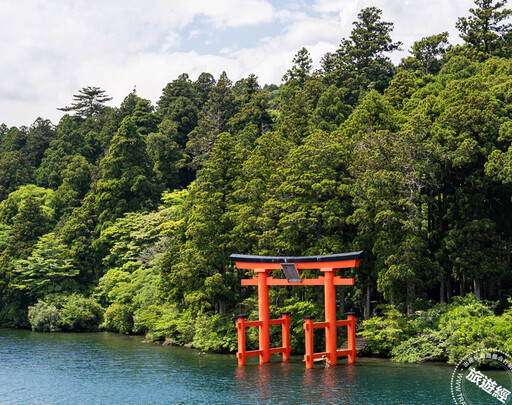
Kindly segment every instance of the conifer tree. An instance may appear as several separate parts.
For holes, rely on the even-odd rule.
[[[153,181],[153,177],[146,149],[146,143],[131,117],[127,117],[122,122],[120,127],[112,141],[108,155],[101,161],[100,165],[103,170],[102,178],[98,180],[95,192],[95,198],[100,213],[99,218],[99,223],[105,223],[119,217],[125,212],[152,207],[155,200],[155,187]]]
[[[78,94],[73,95],[75,101],[71,105],[58,109],[62,111],[73,111],[75,115],[83,118],[87,118],[99,114],[105,110],[105,103],[113,99],[104,94],[107,92],[98,87],[90,87],[85,87],[78,91]]]
[[[456,26],[460,32],[460,37],[477,52],[481,53],[488,56],[496,52],[501,44],[500,40],[507,34],[512,25],[504,22],[512,13],[512,10],[504,8],[507,2],[506,0],[475,0],[476,7],[469,10],[471,15],[468,17],[460,17],[457,22]]]

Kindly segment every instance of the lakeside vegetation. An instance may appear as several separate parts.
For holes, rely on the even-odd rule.
[[[342,39],[339,48],[325,55],[316,71],[306,48],[299,50],[281,84],[260,86],[254,74],[233,83],[224,72],[218,79],[205,72],[194,81],[185,73],[166,85],[155,106],[132,91],[117,108],[107,107],[107,91],[94,87],[81,88],[57,126],[41,117],[28,127],[0,127],[0,327],[28,327],[44,331],[104,330],[137,334],[208,350],[233,351],[236,346],[236,332],[231,319],[233,313],[258,314],[255,289],[240,287],[240,280],[250,273],[235,268],[228,258],[231,253],[270,255],[317,255],[359,250],[366,252],[359,268],[345,273],[355,278],[355,287],[340,287],[340,311],[354,310],[362,320],[361,335],[370,339],[369,352],[403,361],[439,360],[453,362],[474,348],[491,347],[512,351],[511,315],[512,145],[512,38],[505,1],[477,0],[469,15],[456,22],[464,44],[451,46],[446,32],[418,40],[398,67],[387,56],[402,45],[391,38],[393,23],[382,21],[379,8],[362,9],[349,38]],[[292,312],[292,348],[296,352],[304,351],[303,315],[323,316],[321,289],[299,287],[271,289],[271,313]],[[257,344],[257,335],[248,331],[248,346]]]

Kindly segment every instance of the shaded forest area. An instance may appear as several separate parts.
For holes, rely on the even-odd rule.
[[[410,323],[441,305],[469,305],[495,317],[484,300],[493,301],[492,308],[506,316],[512,291],[511,261],[512,205],[512,36],[505,1],[475,0],[475,7],[456,23],[464,44],[452,47],[445,32],[418,40],[397,67],[388,56],[402,45],[392,40],[393,24],[381,20],[381,10],[371,7],[361,10],[350,36],[341,40],[339,48],[325,55],[316,71],[306,48],[299,50],[281,84],[260,86],[254,74],[233,83],[224,72],[218,79],[204,72],[194,81],[185,73],[165,86],[155,106],[132,91],[117,108],[107,107],[108,94],[98,87],[81,88],[58,125],[39,118],[29,128],[0,126],[0,326],[52,331],[105,329],[114,332],[147,334],[152,339],[216,350],[233,350],[237,339],[231,319],[232,313],[257,313],[255,290],[239,286],[246,274],[228,261],[231,253],[270,255],[317,255],[359,250],[366,252],[359,268],[352,271],[356,287],[340,288],[340,311],[355,310],[364,320],[382,314],[378,325],[369,320],[364,329],[371,339],[383,331],[383,323],[398,319],[408,330],[402,340],[411,336]],[[302,351],[302,315],[322,315],[322,291],[312,288],[284,288],[271,290],[272,312],[292,311],[293,350]],[[248,333],[249,344],[258,338]]]

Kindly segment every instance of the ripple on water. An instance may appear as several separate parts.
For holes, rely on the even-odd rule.
[[[193,350],[140,343],[142,338],[103,333],[91,334],[47,334],[24,331],[0,330],[0,403],[19,404],[182,404],[255,404],[268,403],[291,404],[301,403],[346,404],[400,404],[451,403],[449,386],[452,367],[440,365],[402,365],[383,360],[360,359],[357,364],[348,364],[344,360],[338,366],[325,369],[320,366],[308,371],[298,356],[286,363],[276,362],[259,366],[256,358],[251,358],[247,367],[237,368],[234,355],[221,355],[209,353],[203,357]]]

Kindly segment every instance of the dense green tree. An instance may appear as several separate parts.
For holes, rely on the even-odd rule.
[[[279,109],[280,116],[276,126],[282,131],[285,136],[295,143],[299,143],[311,132],[311,118],[322,94],[326,87],[318,77],[310,77],[302,86],[295,86],[292,81],[281,88]]]
[[[5,153],[0,159],[0,200],[4,199],[19,186],[30,182],[32,174],[32,168],[25,154],[21,151],[14,151]]]
[[[127,117],[122,122],[120,127],[112,141],[108,155],[101,161],[100,165],[103,171],[102,176],[97,182],[95,192],[95,200],[100,213],[98,218],[99,222],[104,224],[117,218],[126,212],[153,207],[155,200],[155,187],[153,181],[153,177],[146,149],[146,142],[139,132],[133,118]]]
[[[271,118],[268,112],[268,101],[269,97],[267,93],[260,88],[255,75],[249,75],[247,79],[242,79],[236,83],[233,89],[235,97],[234,103],[237,112],[230,118],[227,124],[231,132],[237,137],[238,141],[242,143],[248,148],[252,149],[255,141],[259,136],[271,128]]]
[[[89,286],[100,278],[104,270],[101,263],[103,253],[93,245],[98,236],[98,211],[95,202],[95,195],[90,191],[83,200],[81,205],[73,209],[67,220],[59,231],[59,237],[68,248],[67,254],[69,257],[74,268],[78,269],[79,273],[76,280],[83,286]]]
[[[195,129],[188,134],[189,139],[186,146],[186,151],[190,158],[190,167],[195,170],[201,168],[209,156],[219,134],[227,130],[228,121],[233,115],[235,111],[234,106],[234,96],[232,87],[232,83],[225,72],[223,72],[209,94],[208,100],[201,111],[197,126]]]
[[[315,108],[311,115],[311,127],[320,129],[326,131],[334,131],[346,120],[352,111],[352,108],[348,105],[344,103],[346,92],[346,88],[338,88],[332,84],[323,92],[319,98]]]
[[[47,217],[51,221],[55,221],[56,196],[53,190],[35,186],[36,185],[28,184],[17,188],[19,189],[9,194],[8,198],[4,200],[0,203],[0,222],[8,225],[12,225],[17,214],[20,212],[21,208],[26,201],[31,198],[36,200]]]
[[[443,55],[449,50],[448,33],[444,32],[440,34],[422,38],[420,41],[415,41],[410,51],[412,57],[404,59],[400,65],[411,71],[419,71],[424,74],[437,74],[441,68]]]
[[[16,280],[13,274],[14,266],[14,262],[19,259],[24,259],[30,255],[37,240],[40,237],[50,230],[51,220],[42,208],[38,200],[33,197],[29,197],[22,203],[18,212],[13,219],[13,224],[10,230],[8,242],[0,257],[0,324],[4,326],[22,326],[26,324],[26,315],[27,307],[30,303],[26,296],[14,287]]]
[[[209,94],[211,90],[216,83],[215,79],[213,75],[209,73],[204,72],[199,75],[197,79],[194,83],[198,93],[199,105],[203,105],[207,102]]]
[[[403,108],[408,106],[408,102],[411,98],[419,89],[423,83],[416,75],[407,70],[400,70],[396,75],[384,92],[386,98],[396,109],[400,110]]]
[[[142,100],[137,94],[136,89],[135,89],[125,97],[118,110],[118,115],[121,120],[125,118],[134,114],[137,106],[138,102]]]
[[[169,257],[165,263],[170,267],[165,273],[166,295],[173,300],[192,307],[196,311],[216,309],[222,314],[226,313],[228,301],[233,298],[232,289],[238,287],[230,266],[229,256],[232,248],[231,233],[233,226],[230,216],[230,207],[233,202],[233,183],[239,172],[241,156],[235,138],[228,133],[221,133],[217,138],[207,163],[199,172],[197,185],[190,190],[191,205],[186,215],[186,223],[183,231],[186,239],[179,249],[179,256]],[[172,255],[172,250],[167,254]]]
[[[173,122],[165,119],[159,126],[158,132],[149,134],[147,138],[147,154],[151,161],[156,183],[159,190],[174,189],[180,185],[184,186],[188,184],[188,172],[184,172],[182,168],[182,163],[184,159],[184,153],[175,140],[177,136],[177,125]]]
[[[154,113],[154,109],[149,100],[144,99],[140,99],[137,103],[132,117],[135,124],[139,133],[144,136],[147,136],[148,134],[157,130],[157,125],[158,121]]]
[[[286,159],[281,162],[278,170],[283,171],[280,175],[282,182],[275,190],[272,204],[267,204],[262,212],[260,221],[267,221],[274,216],[278,218],[274,227],[269,227],[261,236],[259,246],[269,251],[294,254],[325,254],[343,251],[346,247],[351,235],[345,219],[351,212],[351,198],[349,197],[350,183],[347,167],[349,154],[347,146],[343,139],[317,131],[308,136],[300,146],[292,149]]]
[[[101,239],[109,248],[108,253],[102,261],[109,270],[100,279],[94,295],[101,303],[108,306],[106,313],[106,329],[124,333],[137,332],[143,328],[139,313],[150,311],[150,307],[163,304],[157,293],[157,285],[160,266],[160,259],[165,252],[172,239],[177,226],[182,220],[182,206],[186,191],[171,193],[166,193],[163,198],[163,204],[158,211],[146,214],[136,213],[129,213],[115,221],[113,225],[102,232]]]
[[[283,81],[288,82],[293,82],[299,85],[303,84],[311,73],[312,65],[312,60],[309,53],[306,48],[302,48],[302,49],[298,51],[293,60],[294,65],[287,72],[283,77]]]
[[[37,240],[41,236],[51,229],[52,217],[45,211],[36,197],[29,197],[22,202],[18,212],[14,217],[10,233],[9,241],[3,253],[3,261],[9,261],[8,258],[12,259],[23,258],[28,256]]]
[[[491,219],[487,219],[469,221],[462,229],[456,228],[451,230],[445,240],[447,250],[449,251],[450,259],[453,264],[453,276],[465,283],[473,283],[473,292],[477,299],[482,299],[483,295],[482,287],[484,280],[497,280],[507,267],[504,260],[505,244],[496,231],[496,226]],[[488,286],[496,289],[497,285]],[[463,296],[465,292],[463,288],[462,291]]]
[[[25,146],[27,142],[28,138],[26,128],[19,129],[15,127],[10,127],[12,128],[6,129],[0,140],[0,150],[2,155],[8,152],[21,151]]]
[[[198,120],[199,110],[194,100],[186,97],[180,96],[169,105],[164,121],[169,121],[176,124],[176,133],[173,140],[178,144],[181,149],[184,149],[188,140],[188,134],[196,127]]]
[[[84,154],[86,150],[86,145],[82,129],[79,120],[75,117],[65,115],[61,120],[56,129],[56,139],[54,139],[44,153],[44,158],[34,174],[35,179],[38,185],[51,188],[56,189],[62,184],[62,174],[67,166],[76,155]]]
[[[374,7],[369,7],[362,10],[358,15],[358,20],[354,22],[354,27],[348,40],[344,38],[335,54],[331,54],[324,58],[324,66],[328,68],[327,80],[333,82],[339,87],[347,87],[352,91],[348,96],[348,101],[355,105],[360,95],[372,89],[382,92],[394,75],[394,67],[386,53],[398,50],[401,44],[400,42],[393,42],[390,35],[393,29],[393,23],[382,21],[381,16],[382,11]]]
[[[16,260],[13,264],[13,275],[12,288],[19,289],[26,295],[33,299],[38,298],[42,298],[47,295],[51,294],[76,291],[77,285],[73,278],[78,275],[78,270],[73,268],[70,258],[66,251],[66,246],[58,239],[54,233],[49,233],[40,237],[35,245],[33,250],[27,258]]]
[[[82,155],[75,155],[62,174],[62,183],[56,191],[56,197],[62,209],[69,211],[80,204],[81,201],[89,190],[91,182],[92,166]]]
[[[193,82],[190,79],[188,74],[183,73],[175,80],[167,84],[165,88],[163,89],[161,97],[157,103],[158,109],[159,114],[163,117],[169,112],[169,109],[176,100],[181,97],[191,100],[195,100],[196,89]]]
[[[49,120],[45,120],[38,118],[30,127],[27,136],[27,141],[24,149],[25,149],[28,162],[35,168],[40,164],[44,154],[50,143],[55,137],[55,128]]]
[[[271,240],[270,233],[277,232],[277,222],[279,218],[278,210],[272,208],[276,203],[276,191],[280,184],[284,181],[283,172],[280,168],[283,162],[296,145],[287,139],[279,132],[267,132],[257,139],[254,148],[244,161],[239,175],[233,183],[235,201],[231,208],[231,216],[233,224],[233,237],[242,252],[269,254],[275,253],[274,247],[262,242],[262,235],[267,234],[267,242]]]
[[[394,134],[382,131],[371,131],[357,143],[353,168],[356,179],[354,187],[356,210],[352,218],[359,225],[361,233],[371,230],[374,239],[369,247],[377,259],[376,265],[378,270],[378,287],[380,292],[394,303],[406,301],[408,315],[413,313],[418,290],[424,290],[424,284],[437,278],[439,271],[432,257],[426,238],[426,230],[422,225],[423,193],[429,178],[429,163],[432,159],[430,151],[422,147],[422,137],[411,131],[405,131]]]
[[[84,146],[83,156],[87,158],[90,163],[97,164],[107,153],[112,139],[119,127],[121,119],[115,110],[109,108],[107,109],[99,115],[94,115],[86,119],[81,126],[82,131],[85,135],[84,136],[85,145]]]

